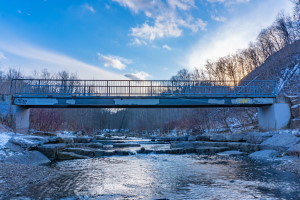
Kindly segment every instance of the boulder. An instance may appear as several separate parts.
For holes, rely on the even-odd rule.
[[[258,151],[250,154],[249,157],[255,159],[270,159],[278,157],[279,155],[278,151],[274,150],[260,150],[262,151]]]
[[[43,154],[37,151],[28,151],[23,154],[19,155],[15,155],[8,157],[3,160],[3,162],[9,163],[13,163],[31,165],[45,165],[50,163],[51,161]]]
[[[250,132],[252,133],[248,133],[244,134],[244,140],[248,143],[256,144],[260,144],[264,141],[268,139],[274,135],[276,133],[272,132]]]
[[[300,129],[300,117],[296,118],[295,118],[291,120],[290,128],[293,129]]]
[[[291,113],[294,118],[300,117],[300,104],[296,105],[295,105],[291,107]]]
[[[66,148],[68,146],[65,144],[43,144],[45,145],[38,146],[37,150],[44,154],[45,155],[51,160],[55,160],[57,158],[58,152],[59,152]]]
[[[288,133],[284,132],[286,133],[281,133],[273,135],[273,136],[262,143],[261,144],[263,149],[273,149],[277,150],[282,151],[286,150],[296,144],[300,143],[300,138],[299,138],[294,135],[290,133]]]
[[[117,151],[114,151],[114,155],[124,156],[129,155],[131,155],[131,151],[115,150]]]
[[[66,152],[72,152],[79,155],[90,157],[94,157],[95,155],[94,151],[88,149],[80,148],[67,148],[63,150]]]
[[[87,156],[79,155],[73,152],[59,152],[58,155],[58,159],[61,160],[66,160],[81,159],[86,159],[90,157]]]
[[[300,144],[296,144],[294,145],[287,150],[286,155],[296,156],[300,156]]]
[[[231,156],[244,155],[245,153],[240,151],[236,151],[232,150],[233,151],[225,151],[217,154],[217,155],[222,156]]]

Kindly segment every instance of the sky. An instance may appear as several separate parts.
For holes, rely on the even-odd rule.
[[[0,0],[0,70],[5,71],[11,68],[15,68],[27,75],[33,74],[34,70],[39,71],[46,69],[54,73],[64,70],[77,74],[79,78],[84,79],[114,80],[125,79],[167,80],[182,68],[192,69],[196,67],[203,67],[207,59],[214,60],[222,56],[234,53],[240,49],[246,48],[250,42],[255,40],[261,29],[268,27],[273,23],[279,12],[291,13],[293,6],[290,0],[75,0]]]

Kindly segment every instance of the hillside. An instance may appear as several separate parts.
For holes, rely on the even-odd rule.
[[[283,48],[279,51],[275,53],[268,58],[266,60],[262,65],[258,67],[246,76],[243,80],[276,80],[278,84],[279,94],[282,95],[293,95],[300,94],[300,40],[297,41]]]

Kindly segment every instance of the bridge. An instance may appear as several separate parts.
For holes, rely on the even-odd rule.
[[[32,79],[15,79],[11,81],[10,91],[11,97],[10,101],[14,111],[16,120],[16,127],[28,127],[29,115],[30,108],[185,108],[208,107],[259,107],[259,121],[263,129],[276,129],[284,127],[288,122],[280,118],[290,116],[289,109],[286,104],[279,104],[276,99],[277,93],[277,85],[275,81],[267,80],[241,81],[237,82],[233,81],[203,81],[181,80],[76,80]]]

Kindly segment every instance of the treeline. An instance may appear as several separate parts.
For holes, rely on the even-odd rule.
[[[300,0],[294,0],[295,5],[294,10],[292,15],[285,15],[284,13],[280,13],[275,21],[271,26],[264,29],[260,32],[255,42],[251,42],[248,48],[241,50],[234,54],[222,57],[215,61],[207,60],[205,65],[196,67],[194,70],[190,71],[183,69],[171,78],[173,80],[201,80],[224,81],[234,81],[236,82],[242,79],[259,66],[270,56],[284,47],[300,39]],[[259,79],[263,79],[265,77],[259,77]]]

